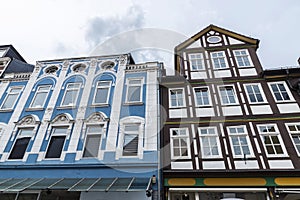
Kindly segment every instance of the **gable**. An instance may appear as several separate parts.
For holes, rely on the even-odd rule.
[[[259,40],[239,34],[222,28],[218,27],[214,25],[211,25],[201,31],[187,40],[175,47],[175,51],[177,52],[182,50],[185,49],[205,47],[211,47],[229,45],[243,44],[256,45],[256,48],[258,48]]]

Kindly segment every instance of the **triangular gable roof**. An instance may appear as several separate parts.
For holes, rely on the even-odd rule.
[[[214,31],[225,34],[235,39],[243,41],[250,44],[257,45],[257,49],[258,48],[259,42],[259,40],[236,33],[219,27],[212,24],[210,25],[193,36],[175,47],[175,52],[179,51],[186,48],[187,47],[192,44],[196,41],[202,36],[209,32],[210,31]]]

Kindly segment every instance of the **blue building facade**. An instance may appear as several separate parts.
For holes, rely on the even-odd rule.
[[[163,69],[162,63],[155,62],[151,63],[135,64],[130,54],[117,55],[38,61],[32,72],[21,78],[9,81],[1,79],[0,118],[1,133],[0,144],[0,199],[10,198],[21,199],[119,199],[121,194],[123,199],[157,199],[159,195],[159,174],[158,137],[159,127],[158,78]]]

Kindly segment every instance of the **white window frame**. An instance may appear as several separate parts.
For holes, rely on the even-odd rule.
[[[185,91],[184,88],[169,88],[169,107],[172,108],[179,108],[186,107]],[[184,105],[178,105],[178,97],[177,97],[178,95],[176,94],[176,103],[177,101],[176,105],[172,105],[172,98],[171,91],[175,91],[177,90],[181,90],[182,92],[182,102],[183,100],[182,104]]]
[[[240,49],[236,50],[233,50],[233,52],[237,65],[239,68],[248,67],[252,67],[254,66],[250,55],[248,49]],[[238,57],[241,57],[243,62],[243,64],[245,64],[244,58],[246,57],[249,63],[249,65],[244,65],[240,65],[238,61]],[[241,51],[242,52],[245,52],[246,54],[241,55]],[[237,51],[238,53],[239,51],[240,55],[236,55]]]
[[[287,130],[289,133],[291,139],[293,143],[295,149],[298,155],[299,156],[300,156],[300,123],[286,123],[285,125]],[[296,144],[293,138],[293,136],[296,136],[298,138],[299,142],[298,144]],[[291,131],[289,128],[289,126],[294,126],[296,130],[297,131]]]
[[[194,87],[193,90],[194,94],[195,104],[197,107],[201,107],[212,106],[212,102],[210,92],[209,87],[205,86],[207,87]],[[207,96],[208,98],[208,104],[198,104],[197,95],[196,91],[194,90],[199,89],[201,89],[199,90],[206,89],[208,94]],[[203,100],[203,97],[202,98]]]
[[[211,59],[213,66],[214,69],[217,70],[224,69],[228,69],[229,67],[227,60],[225,51],[216,51],[214,52],[210,52]],[[224,59],[225,67],[223,67],[222,68],[220,59]],[[213,57],[213,54],[220,54],[218,53],[222,53],[222,56]],[[214,60],[216,59],[218,60],[218,64],[221,66],[219,67],[216,66]]]
[[[220,158],[221,156],[221,149],[220,145],[219,136],[217,131],[217,127],[198,127],[198,130],[200,141],[201,152],[202,158]],[[211,152],[212,147],[217,146],[218,154],[216,155],[205,155],[204,152],[204,145],[203,147],[204,142],[205,141],[203,141],[205,137],[211,138],[215,138],[216,142],[217,143],[213,146],[211,145],[211,141],[210,139],[208,140],[210,151]],[[202,134],[201,132],[202,130],[206,130],[207,134]],[[210,132],[209,129],[214,131],[214,133],[212,134],[208,133]]]
[[[144,127],[144,122],[139,120],[129,119],[130,120],[121,122],[120,127],[120,136],[118,142],[118,151],[116,159],[123,158],[137,158],[142,159],[143,157],[143,153]],[[138,134],[138,144],[137,155],[130,156],[128,155],[123,155],[123,150],[124,144],[125,134]],[[125,126],[129,126],[131,125],[137,125],[138,127],[138,131],[129,131],[125,133]]]
[[[51,131],[50,135],[51,134],[49,138],[48,137],[48,142],[47,147],[45,153],[45,159],[48,160],[55,160],[60,159],[61,161],[62,157],[63,154],[64,150],[64,149],[66,142],[66,141],[68,138],[70,128],[69,125],[52,125],[50,131]],[[47,153],[49,149],[52,138],[52,137],[56,137],[54,136],[65,136],[64,142],[62,146],[62,151],[61,149],[60,157],[58,158],[47,158]],[[54,129],[58,129],[61,128],[66,128],[66,132],[64,133],[54,133]]]
[[[97,158],[100,159],[100,155],[103,139],[105,139],[105,135],[106,127],[105,123],[101,123],[99,124],[87,124],[85,128],[85,137],[83,149],[82,156],[83,159]],[[87,137],[91,135],[98,135],[100,136],[100,140],[98,150],[97,156],[95,157],[88,157],[84,156],[84,152],[87,144]],[[92,126],[97,127],[95,126],[100,127],[101,127],[101,132],[97,133],[93,132],[88,132],[89,128],[90,127],[94,127]]]
[[[43,108],[45,104],[48,97],[50,90],[51,92],[52,86],[53,85],[39,85],[37,88],[34,96],[29,107],[32,108]],[[35,101],[38,94],[40,94],[41,93],[47,93],[41,106],[37,106],[33,107],[34,101]],[[41,86],[42,87],[47,87],[45,86],[49,86],[49,89],[40,91]]]
[[[61,107],[70,107],[70,106],[72,107],[76,106],[78,98],[80,93],[81,87],[81,83],[75,82],[71,82],[73,83],[67,83],[65,89],[63,97],[61,103]],[[75,99],[73,103],[71,104],[65,105],[63,104],[65,100],[67,92],[72,90],[77,90],[77,94]],[[73,84],[74,85],[78,84],[78,87],[74,89],[72,88],[73,89],[68,89],[68,86]]]
[[[246,91],[247,95],[247,97],[249,104],[258,104],[267,103],[266,97],[262,87],[260,83],[251,83],[247,84],[244,84],[244,90]],[[261,95],[263,100],[262,102],[258,102],[257,99],[256,93],[254,93],[255,98],[256,100],[255,102],[251,102],[250,95],[247,89],[247,86],[258,86],[259,92],[260,90],[260,95]],[[250,88],[253,90],[253,87]]]
[[[30,142],[33,138],[35,134],[36,130],[36,127],[31,126],[27,127],[29,126],[21,126],[17,128],[17,136],[14,140],[14,142],[12,146],[8,156],[7,159],[10,160],[24,160],[28,146]],[[29,141],[26,148],[22,158],[14,159],[15,158],[10,158],[10,157],[15,146],[18,139],[24,138],[28,138],[26,137],[30,137]],[[29,135],[23,134],[22,136],[22,132],[19,131],[23,130],[27,130],[29,129],[31,130],[31,134]]]
[[[188,54],[190,66],[190,70],[192,71],[196,71],[205,70],[205,66],[203,53],[191,53],[189,54]],[[197,68],[193,68],[193,62],[196,62],[197,63],[195,67]],[[199,64],[200,62],[200,66]],[[201,57],[198,57],[199,56]]]
[[[143,92],[144,78],[142,77],[138,78],[127,78],[126,81],[126,98],[125,102],[128,104],[142,103],[143,101]],[[129,101],[129,95],[128,97],[129,88],[132,86],[139,86],[140,88],[140,96],[138,101]],[[131,84],[130,81],[140,81],[140,83],[138,84]]]
[[[170,143],[171,159],[177,160],[180,159],[190,159],[191,157],[190,147],[189,143],[190,145],[190,140],[189,135],[188,128],[171,128],[170,131]],[[175,138],[182,138],[186,139],[187,149],[187,156],[175,156],[174,153],[174,144],[173,139],[177,139]],[[185,131],[185,135],[173,136],[172,132],[174,131]]]
[[[265,152],[268,157],[283,157],[287,156],[287,154],[282,138],[278,128],[276,124],[260,124],[256,126],[261,137],[262,142],[264,147]],[[264,136],[277,136],[279,143],[279,145],[282,149],[283,153],[281,154],[276,154],[278,153],[273,154],[269,154],[267,150],[266,145],[264,142]],[[261,131],[259,127],[270,126],[274,127],[275,132],[268,132],[266,133]],[[274,147],[273,144],[272,147]]]
[[[290,90],[285,81],[279,81],[277,82],[268,82],[268,85],[271,92],[275,101],[276,102],[280,103],[281,102],[290,102],[295,101],[295,100],[291,92],[290,91]],[[282,98],[282,100],[277,100],[277,99],[272,88],[272,84],[276,84],[277,89],[278,88],[278,84],[283,84],[284,87],[290,99],[289,100],[285,100]],[[279,89],[280,93],[281,98],[282,96],[282,92]]]
[[[97,81],[95,88],[94,96],[93,101],[93,105],[104,105],[109,103],[110,94],[111,90],[112,82],[110,81]],[[104,103],[96,103],[95,100],[96,102],[96,97],[97,91],[102,89],[106,89],[107,87],[108,89],[106,100]],[[109,83],[109,85],[107,86],[98,86],[100,85],[97,85],[101,83]]]
[[[238,105],[239,103],[237,96],[236,90],[234,85],[221,85],[217,87],[219,88],[218,89],[220,100],[221,105]],[[234,97],[235,102],[233,103],[229,103],[231,102],[227,103],[223,102],[222,94],[221,92],[221,88],[228,88],[226,87],[231,87],[233,89]],[[228,99],[228,94],[226,91],[226,96],[228,100],[229,98]]]
[[[253,149],[251,143],[246,126],[244,125],[239,125],[237,126],[228,126],[226,127],[228,134],[230,142],[230,144],[232,151],[234,157],[239,158],[245,158],[246,155],[246,158],[253,157],[254,157]],[[238,146],[240,149],[242,154],[241,155],[237,155],[234,149],[234,145],[232,139],[232,138],[237,137],[238,139],[239,144]],[[246,139],[247,143],[247,146],[249,150],[249,154],[247,154],[245,155],[242,148],[243,144],[241,144],[241,139],[242,137]],[[232,128],[237,129],[242,128],[244,132],[242,133],[231,133],[230,130]]]
[[[6,96],[3,101],[0,108],[2,110],[10,110],[14,108],[16,103],[18,100],[23,90],[24,86],[11,86],[11,88],[10,86],[6,92],[7,93]],[[3,108],[3,107],[7,100],[9,96],[10,95],[14,95],[17,94],[17,97],[15,99],[13,105],[12,103],[12,107],[8,108]],[[10,91],[14,89],[20,89],[19,92],[12,92]]]

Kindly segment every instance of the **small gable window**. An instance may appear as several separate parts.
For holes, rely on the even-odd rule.
[[[85,70],[86,69],[86,65],[81,63],[79,64],[78,64],[73,67],[73,71],[76,72],[81,72]]]
[[[58,67],[56,66],[51,66],[45,69],[45,71],[46,74],[51,74],[55,73],[58,69]]]

